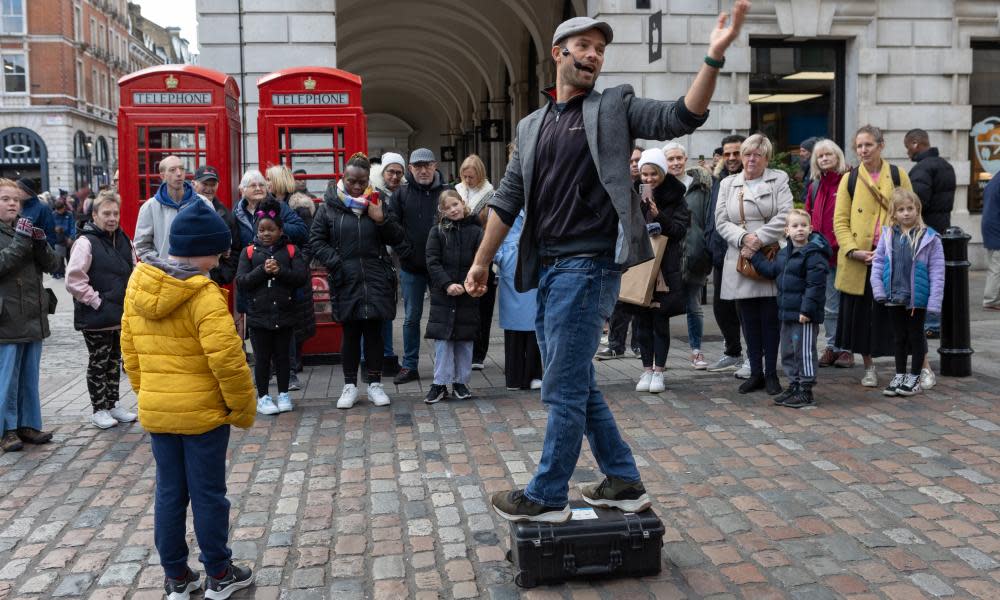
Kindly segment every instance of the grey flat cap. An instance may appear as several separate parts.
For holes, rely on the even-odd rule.
[[[437,162],[433,151],[427,148],[417,148],[410,153],[409,160],[410,164],[426,163]]]
[[[603,21],[599,21],[590,17],[582,16],[572,18],[565,21],[556,28],[552,41],[552,46],[558,46],[561,41],[571,36],[576,35],[595,28],[601,31],[604,35],[606,39],[606,43],[611,44],[613,37],[613,31],[610,25]]]

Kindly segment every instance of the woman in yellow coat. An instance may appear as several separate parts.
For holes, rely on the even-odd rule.
[[[889,199],[895,187],[912,188],[906,172],[891,165],[881,158],[885,140],[880,129],[866,124],[855,133],[855,151],[862,163],[842,178],[838,189],[834,219],[834,229],[839,247],[835,287],[842,293],[837,328],[837,345],[846,351],[862,354],[865,370],[862,385],[876,388],[878,381],[873,362],[873,357],[893,355],[893,335],[885,307],[874,302],[870,280],[871,264],[882,226],[889,222]],[[849,189],[851,180],[855,182],[853,197]]]

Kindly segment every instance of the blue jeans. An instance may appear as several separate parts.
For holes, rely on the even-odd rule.
[[[704,319],[701,301],[704,284],[695,284],[685,284],[685,289],[687,293],[687,322],[689,343],[691,350],[700,350],[703,336],[703,323]]]
[[[424,302],[424,298],[428,285],[428,277],[422,274],[412,273],[400,268],[400,277],[404,306],[403,338],[404,352],[402,367],[415,370],[418,366],[421,341],[421,324]]]
[[[154,433],[150,435],[153,456],[156,464],[156,481],[154,505],[154,541],[166,576],[180,579],[187,571],[188,547],[185,540],[185,523],[189,499],[192,507],[195,533],[201,552],[199,558],[209,575],[216,576],[228,568],[231,552],[227,545],[230,503],[226,497],[226,454],[230,432],[228,424],[199,435],[187,435]]]
[[[580,257],[559,259],[553,265],[541,267],[537,298],[536,333],[545,373],[542,386],[542,400],[548,407],[548,420],[539,467],[524,493],[529,500],[547,506],[563,508],[568,502],[568,484],[578,460],[585,433],[600,468],[605,475],[633,483],[641,480],[631,450],[622,438],[613,416],[597,386],[592,359],[598,347],[604,322],[610,318],[619,292],[622,268],[609,260]]]
[[[932,330],[938,332],[940,331],[941,319],[941,314],[928,311],[926,314],[926,317],[924,325],[924,330]]]
[[[23,427],[41,430],[42,422],[39,391],[40,363],[42,348],[42,341],[12,344],[0,344],[0,382],[7,382],[3,403],[0,412],[3,416],[3,431],[11,431]]]
[[[473,340],[463,341],[435,340],[435,353],[434,384],[439,385],[447,385],[455,383],[468,384],[470,378],[474,344]]]
[[[837,268],[834,266],[829,269],[826,284],[826,292],[824,312],[824,325],[826,341],[826,347],[832,349],[836,354],[844,351],[836,346],[836,334],[837,330],[840,301],[840,291],[835,288],[835,281]]]

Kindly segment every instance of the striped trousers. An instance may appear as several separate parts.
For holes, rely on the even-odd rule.
[[[816,374],[818,368],[817,339],[820,325],[813,323],[802,324],[796,321],[782,321],[781,326],[781,340],[780,340],[782,367],[790,383],[796,383],[805,388],[811,388],[815,382]]]

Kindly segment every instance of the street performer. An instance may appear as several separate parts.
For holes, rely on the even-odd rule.
[[[560,24],[553,35],[551,56],[556,65],[556,86],[546,92],[548,103],[518,123],[515,149],[491,206],[494,210],[464,286],[473,297],[486,292],[488,266],[521,210],[525,213],[515,284],[520,292],[538,287],[536,333],[544,367],[542,398],[550,409],[539,467],[526,489],[495,493],[491,501],[496,512],[507,520],[561,523],[569,519],[568,484],[577,462],[585,433],[605,480],[582,489],[583,498],[591,505],[638,513],[651,505],[633,458],[598,387],[592,362],[601,333],[618,297],[622,270],[654,258],[638,196],[633,193],[628,160],[636,138],[666,140],[689,134],[707,121],[709,104],[727,49],[737,37],[751,3],[747,0],[735,0],[731,19],[723,12],[710,36],[707,55],[686,95],[675,102],[636,98],[630,85],[613,86],[602,93],[593,89],[614,34],[609,24],[589,17],[575,17]]]

